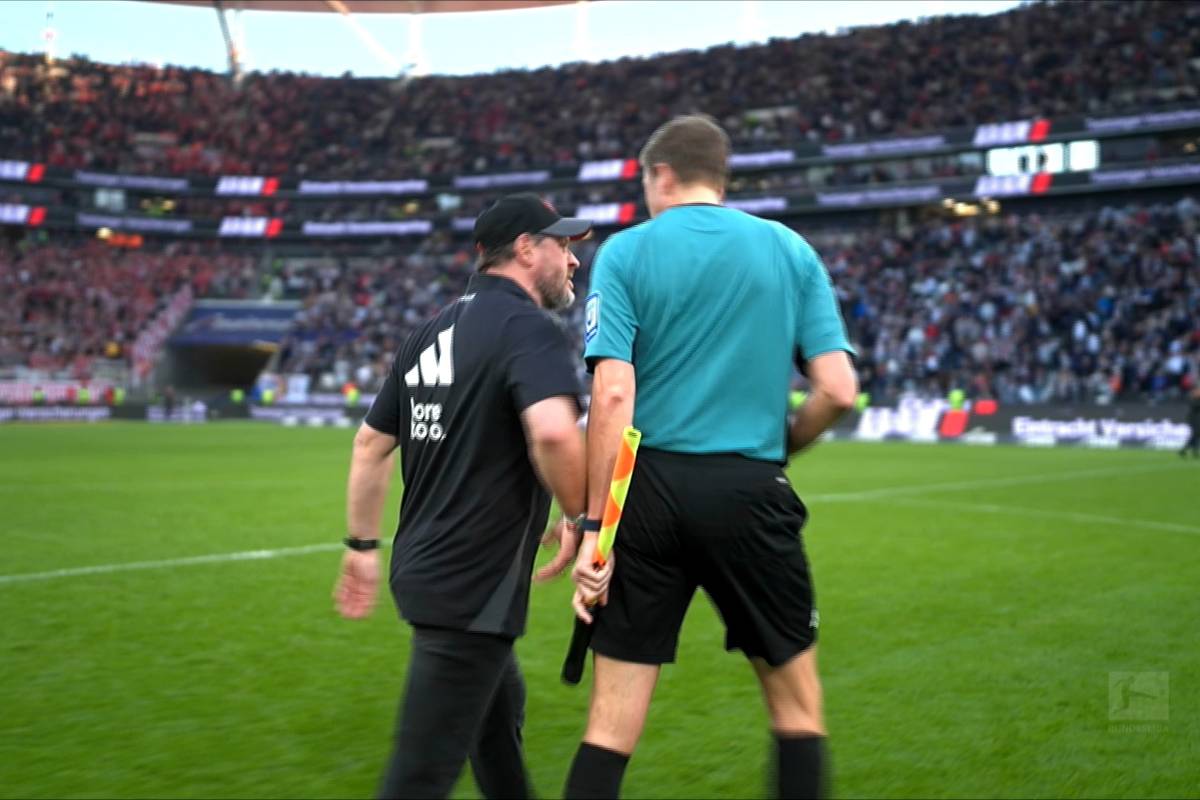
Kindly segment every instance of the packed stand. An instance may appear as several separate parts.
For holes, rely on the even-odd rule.
[[[941,397],[952,387],[1011,403],[1176,399],[1197,382],[1200,363],[1200,203],[1187,196],[1172,204],[1119,206],[1093,211],[932,219],[888,232],[873,226],[801,230],[821,253],[832,275],[859,358],[860,378],[876,402],[890,402],[905,391]],[[157,252],[115,249],[95,239],[22,240],[0,246],[0,367],[20,365],[85,379],[97,359],[126,364],[130,343],[178,289],[187,284],[196,296],[299,299],[303,308],[272,369],[285,373],[307,372],[315,386],[332,390],[351,380],[368,392],[378,388],[402,339],[420,322],[463,292],[474,269],[474,255],[462,241],[437,233],[403,251],[391,244],[374,255],[343,253],[305,258],[281,258],[260,277],[253,257],[220,252],[212,244],[172,243]],[[583,266],[576,276],[576,296],[583,296],[597,240],[575,246]],[[581,302],[564,314],[565,329],[581,353]]]
[[[1190,196],[1172,204],[1112,207],[1060,216],[1009,215],[919,224],[906,233],[864,232],[810,236],[831,271],[856,346],[863,387],[885,402],[906,391],[941,397],[952,387],[1005,402],[1097,402],[1178,399],[1200,379],[1200,205]]]
[[[269,280],[268,295],[278,299],[300,299],[304,303],[294,328],[282,344],[273,371],[287,374],[306,373],[315,387],[332,391],[351,381],[365,391],[377,391],[386,375],[396,351],[410,332],[452,300],[462,295],[475,271],[475,255],[466,245],[443,234],[435,234],[400,256],[390,247],[387,254],[376,257],[337,255],[280,260]],[[582,354],[582,301],[560,315],[576,352]],[[590,239],[572,247],[581,263],[576,280],[576,296],[582,298],[582,282],[598,244]]]
[[[1168,205],[1110,207],[1098,211],[930,219],[901,231],[884,232],[870,225],[854,229],[801,230],[821,253],[835,282],[858,358],[862,386],[880,404],[907,392],[940,398],[953,388],[1008,403],[1101,402],[1178,399],[1200,376],[1200,204],[1190,197]],[[461,243],[439,234],[416,246],[412,253],[371,258],[336,257],[285,262],[272,280],[271,295],[303,299],[305,308],[298,327],[283,345],[277,371],[308,373],[315,384],[330,390],[352,380],[368,391],[377,388],[407,332],[463,291],[474,268],[473,254]],[[596,240],[575,247],[583,266],[576,276],[576,296],[583,297]],[[582,353],[580,301],[563,320],[578,352]]]
[[[0,238],[0,368],[20,366],[82,380],[90,378],[98,360],[122,366],[130,363],[132,345],[141,331],[183,286],[190,286],[194,296],[251,297],[259,287],[254,258],[219,252],[211,245],[172,243],[157,251],[116,249],[97,239],[23,239],[14,243]]]
[[[911,134],[1034,116],[1119,113],[1195,102],[1200,95],[1200,2],[1035,2],[998,15],[945,17],[787,39],[749,47],[726,46],[639,59],[472,76],[401,79],[322,78],[292,73],[250,74],[237,86],[228,76],[177,67],[116,66],[71,59],[47,66],[39,56],[0,53],[0,157],[43,161],[51,165],[136,173],[305,175],[330,178],[413,177],[524,168],[634,155],[648,132],[676,113],[703,110],[719,118],[742,150]]]

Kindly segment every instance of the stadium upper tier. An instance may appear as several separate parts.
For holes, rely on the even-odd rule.
[[[294,174],[331,178],[441,175],[562,165],[634,155],[650,130],[676,113],[701,110],[720,118],[741,150],[804,142],[831,143],[934,131],[1013,119],[1138,111],[1196,101],[1200,93],[1200,2],[1035,3],[990,17],[949,17],[770,42],[760,46],[682,52],[652,58],[465,77],[432,77],[407,80],[332,79],[286,73],[252,74],[236,87],[226,75],[175,67],[117,66],[72,59],[46,65],[40,56],[0,53],[0,156],[61,167],[145,174]]]

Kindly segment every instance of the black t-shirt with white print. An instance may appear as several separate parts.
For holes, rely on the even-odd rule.
[[[398,438],[405,487],[391,561],[390,584],[401,615],[411,623],[516,637],[524,633],[532,569],[540,536],[546,524],[551,499],[531,464],[520,413],[532,404],[554,396],[570,396],[579,409],[580,386],[567,337],[559,324],[513,281],[499,276],[475,275],[463,297],[449,305],[411,335],[399,351],[383,387],[365,418],[368,426]]]

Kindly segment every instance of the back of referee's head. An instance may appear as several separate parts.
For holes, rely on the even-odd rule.
[[[650,137],[640,153],[639,162],[644,173],[653,175],[660,166],[667,166],[673,171],[679,183],[685,185],[703,185],[720,192],[724,191],[728,178],[731,147],[729,136],[712,117],[704,114],[690,114],[676,117],[660,126]]]

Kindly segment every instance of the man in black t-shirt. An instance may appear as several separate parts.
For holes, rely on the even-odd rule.
[[[393,752],[381,790],[382,797],[447,797],[467,758],[486,797],[527,797],[530,793],[520,748],[525,689],[513,652],[514,639],[524,633],[533,563],[553,492],[568,521],[584,512],[586,463],[578,420],[580,387],[565,332],[545,310],[565,308],[574,301],[572,277],[579,263],[569,246],[591,230],[588,221],[562,217],[534,194],[505,196],[476,219],[478,269],[465,294],[416,330],[402,347],[355,440],[348,490],[349,537],[334,600],[344,617],[359,618],[370,612],[379,575],[377,531],[398,446],[405,488],[391,557],[390,584],[400,614],[413,627],[412,652]],[[561,542],[559,554],[538,576],[548,577],[566,568],[578,545],[576,524],[564,521],[553,533]]]

